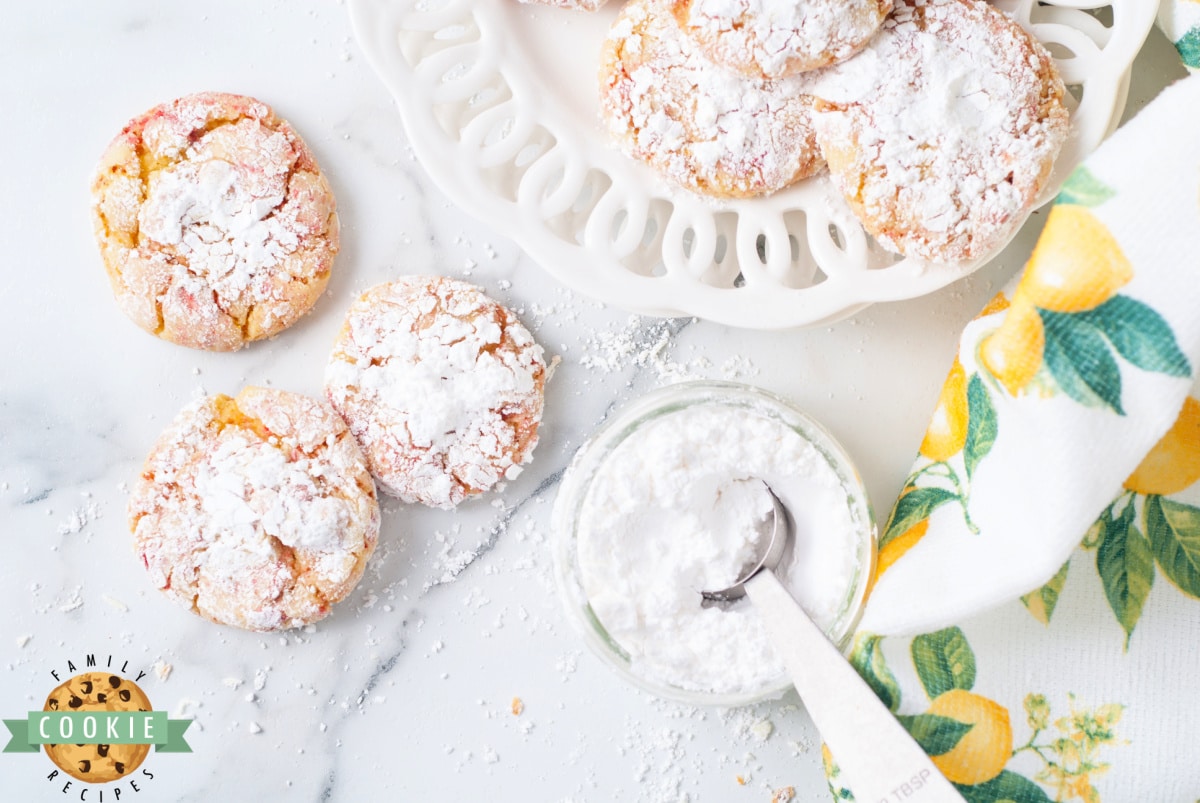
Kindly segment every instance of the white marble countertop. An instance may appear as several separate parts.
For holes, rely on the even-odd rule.
[[[656,700],[629,687],[586,651],[558,610],[547,547],[549,514],[560,473],[580,444],[613,406],[652,387],[685,378],[732,378],[789,396],[829,428],[857,460],[879,516],[887,512],[904,478],[964,322],[1019,268],[1037,232],[1039,215],[1005,253],[976,275],[925,299],[871,308],[835,326],[780,334],[739,331],[696,321],[639,319],[568,293],[498,233],[460,213],[433,187],[407,147],[395,108],[352,40],[345,7],[330,0],[180,3],[70,1],[11,9],[0,32],[0,98],[6,113],[0,143],[6,162],[0,233],[6,252],[0,299],[0,341],[5,344],[0,392],[0,510],[7,547],[0,563],[0,715],[16,719],[41,706],[47,692],[90,654],[147,675],[141,683],[155,707],[194,719],[191,754],[151,754],[137,793],[126,782],[91,788],[46,779],[53,767],[42,755],[3,754],[0,771],[7,800],[100,800],[180,800],[301,800],[770,801],[775,790],[792,785],[798,800],[827,800],[817,735],[794,697],[735,711],[693,709]],[[152,588],[132,554],[124,512],[127,490],[157,433],[192,396],[262,383],[318,396],[328,348],[352,297],[375,282],[418,271],[469,278],[515,309],[560,365],[549,386],[541,443],[529,469],[504,489],[445,513],[387,503],[379,551],[358,591],[315,629],[262,636],[218,627],[182,611]],[[87,181],[104,146],[130,117],[173,96],[211,89],[251,94],[270,102],[308,141],[336,190],[343,227],[343,246],[328,293],[311,316],[278,338],[232,354],[200,353],[155,340],[127,321],[114,304],[89,228]],[[1132,107],[1140,106],[1179,71],[1168,43],[1155,31],[1135,70]]]

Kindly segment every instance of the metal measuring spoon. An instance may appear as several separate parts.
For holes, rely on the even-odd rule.
[[[772,498],[773,510],[761,523],[772,528],[765,552],[730,588],[701,592],[704,599],[722,603],[748,596],[761,616],[773,646],[783,660],[805,707],[842,771],[841,779],[861,803],[960,803],[964,799],[933,762],[784,587],[774,573],[792,537],[791,519],[781,501],[764,481],[763,486]]]

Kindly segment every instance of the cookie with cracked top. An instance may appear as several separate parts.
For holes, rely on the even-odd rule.
[[[346,421],[361,446],[380,488],[404,500],[447,509],[518,474],[537,443],[548,367],[542,349],[513,313],[469,283],[437,276],[409,276],[367,290],[350,308],[325,372],[327,399]]]
[[[671,0],[671,8],[681,26],[715,62],[755,78],[780,78],[820,68],[853,56],[866,46],[892,8],[892,0]]]
[[[812,100],[807,93],[807,79],[802,76],[773,80],[748,77],[713,62],[678,24],[664,0],[630,0],[614,22],[602,48],[599,88],[602,119],[613,140],[630,156],[649,165],[669,181],[703,195],[721,198],[743,198],[773,193],[824,168],[812,125]]]
[[[119,307],[141,328],[171,342],[198,349],[226,352],[281,332],[309,310],[326,287],[340,240],[334,197],[310,150],[287,122],[277,117],[269,106],[250,97],[210,92],[186,96],[158,106],[130,121],[107,148],[91,182],[94,233]]]
[[[212,621],[258,632],[298,627],[322,620],[359,582],[379,537],[380,515],[375,486],[362,453],[341,418],[323,401],[272,388],[246,387],[235,397],[217,394],[187,404],[158,439],[131,494],[128,509],[135,550],[155,586],[185,608]]]

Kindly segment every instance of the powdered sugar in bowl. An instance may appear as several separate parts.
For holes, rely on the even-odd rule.
[[[845,645],[857,621],[866,595],[874,557],[875,526],[862,483],[846,453],[822,427],[783,399],[755,387],[723,382],[694,382],[671,386],[644,396],[613,415],[577,453],[564,478],[554,509],[554,549],[559,590],[570,618],[590,648],[633,684],[664,697],[697,704],[739,705],[777,696],[791,686],[784,666],[772,649],[759,616],[748,600],[716,605],[703,601],[700,590],[727,587],[762,545],[760,521],[772,504],[763,482],[778,496],[792,517],[795,537],[776,574],[835,644]]]

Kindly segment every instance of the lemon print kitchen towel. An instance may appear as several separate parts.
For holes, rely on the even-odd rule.
[[[1071,555],[1048,582],[1019,599],[951,626],[913,636],[885,636],[859,631],[849,657],[856,669],[970,803],[1077,801],[1081,803],[1135,803],[1200,799],[1200,764],[1192,759],[1196,712],[1200,711],[1200,685],[1195,678],[1195,645],[1200,642],[1200,398],[1187,397],[1174,424],[1125,481],[1121,492],[1100,514]],[[853,800],[834,756],[824,751],[825,768],[835,800]]]
[[[1178,418],[1200,367],[1200,136],[1200,75],[1175,83],[1096,151],[1066,182],[1021,276],[966,327],[914,465],[880,537],[878,568],[861,627],[867,632],[894,635],[930,632],[1049,585],[1094,523],[1118,533],[1126,516],[1139,516],[1177,528],[1191,526],[1186,515],[1163,499],[1163,465],[1185,459],[1167,455],[1137,467]],[[1200,591],[1200,552],[1159,535],[1162,557],[1159,572],[1187,585],[1195,572]],[[1132,620],[1143,591],[1145,569],[1125,572],[1133,589],[1114,590],[1124,620]],[[1144,527],[1121,543],[1121,559],[1143,567],[1154,545]],[[1116,540],[1106,548],[1106,560],[1115,561]]]

